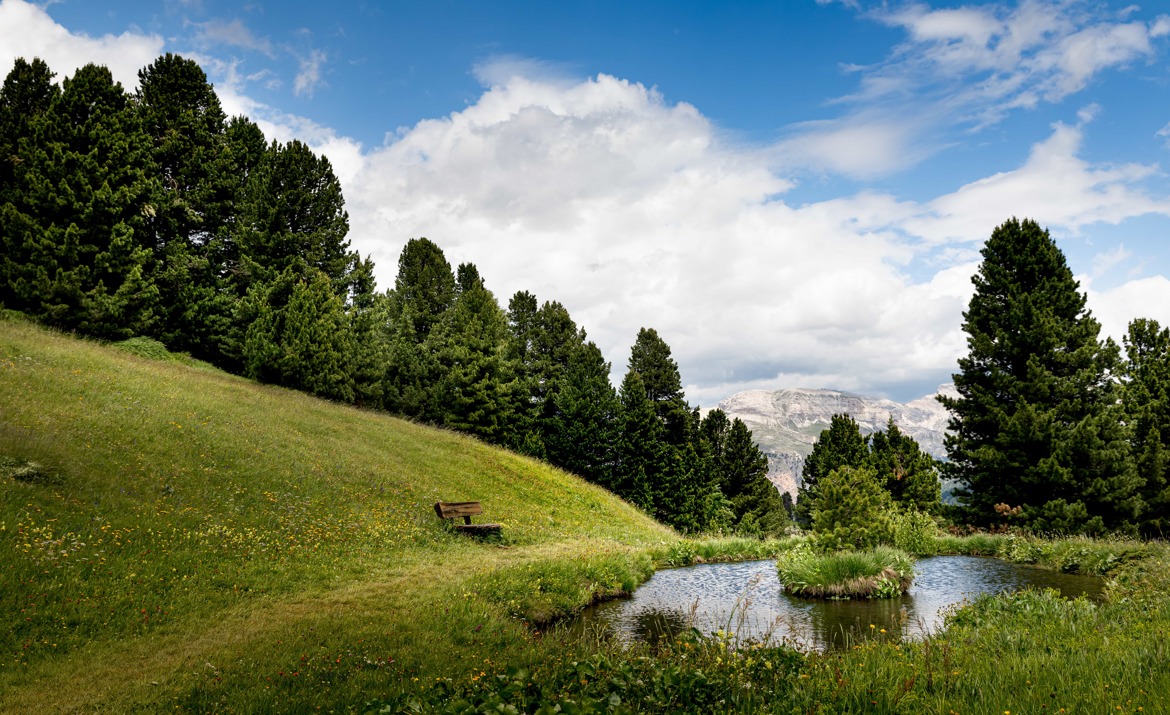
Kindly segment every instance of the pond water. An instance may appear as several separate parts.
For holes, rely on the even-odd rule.
[[[940,628],[947,610],[980,594],[1028,588],[1056,588],[1063,596],[1102,599],[1104,584],[1100,577],[1054,572],[987,558],[964,556],[938,556],[917,560],[915,581],[907,594],[895,599],[841,601],[806,599],[785,594],[779,582],[774,560],[726,564],[708,564],[658,571],[630,597],[601,603],[586,610],[573,626],[581,631],[603,629],[626,641],[641,640],[653,643],[692,627],[709,634],[721,629],[736,634],[740,640],[767,640],[808,649],[838,648],[867,636],[919,638]]]

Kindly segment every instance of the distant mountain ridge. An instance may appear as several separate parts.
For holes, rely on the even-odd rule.
[[[782,490],[796,495],[804,458],[811,452],[814,441],[829,424],[833,414],[847,413],[857,421],[864,435],[883,429],[891,417],[899,428],[916,439],[924,451],[938,458],[946,456],[943,443],[949,412],[934,398],[938,394],[958,396],[953,384],[944,384],[933,394],[905,403],[836,390],[793,388],[772,391],[758,390],[739,392],[717,405],[730,418],[739,418],[747,424],[769,461],[769,478]]]

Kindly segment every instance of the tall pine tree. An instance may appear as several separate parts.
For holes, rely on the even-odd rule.
[[[157,320],[158,290],[151,280],[155,260],[150,248],[159,190],[149,139],[125,92],[106,67],[90,64],[79,69],[64,85],[47,109],[30,123],[30,137],[20,140],[17,152],[19,168],[11,189],[13,198],[0,209],[0,248],[3,255],[4,293],[0,298],[10,307],[27,312],[49,324],[105,338],[120,338],[149,333]]]
[[[968,335],[968,355],[960,359],[954,381],[960,397],[939,399],[951,412],[946,446],[948,453],[947,474],[963,483],[960,495],[976,523],[988,524],[996,520],[996,504],[1022,508],[1023,521],[1038,529],[1093,532],[1108,528],[1132,528],[1140,507],[1138,480],[1128,453],[1127,439],[1111,372],[1117,367],[1117,347],[1098,342],[1099,325],[1085,306],[1085,299],[1061,252],[1047,232],[1033,221],[1011,219],[995,229],[982,250],[983,261],[973,280],[976,289],[964,317],[963,329]]]
[[[846,466],[860,468],[866,465],[870,456],[867,443],[854,419],[846,413],[832,415],[829,427],[820,434],[814,443],[811,454],[805,459],[802,469],[802,477],[795,506],[796,519],[803,526],[809,526],[817,506],[819,483],[835,470]]]
[[[1170,328],[1163,328],[1155,320],[1139,319],[1131,322],[1124,343],[1126,355],[1123,390],[1126,420],[1132,429],[1132,451],[1142,483],[1141,492],[1144,504],[1140,522],[1142,532],[1149,536],[1164,537],[1170,533]]]

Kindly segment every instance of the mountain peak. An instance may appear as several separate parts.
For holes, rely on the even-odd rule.
[[[822,431],[828,427],[833,414],[848,414],[856,420],[863,434],[869,434],[885,428],[891,417],[898,427],[918,441],[923,450],[937,457],[945,455],[943,443],[949,412],[936,400],[936,395],[958,396],[953,384],[943,384],[934,393],[903,404],[885,398],[873,397],[834,389],[788,388],[773,391],[755,390],[739,392],[717,405],[730,418],[740,418],[751,429],[758,444],[769,460],[769,476],[781,489],[795,494],[804,457],[811,453],[813,444]]]

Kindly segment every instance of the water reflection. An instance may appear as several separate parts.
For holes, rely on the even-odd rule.
[[[578,628],[604,628],[624,640],[641,640],[653,644],[692,626],[710,634],[720,629],[737,635],[742,640],[767,640],[808,649],[838,648],[864,637],[917,638],[940,628],[946,611],[982,593],[994,593],[1028,587],[1055,588],[1068,597],[1101,598],[1103,582],[1097,577],[1052,572],[985,558],[957,556],[923,558],[916,563],[917,577],[909,592],[901,598],[866,601],[828,601],[805,599],[784,594],[777,577],[774,560],[731,564],[711,564],[659,571],[630,598],[602,603],[589,609],[578,622]]]

